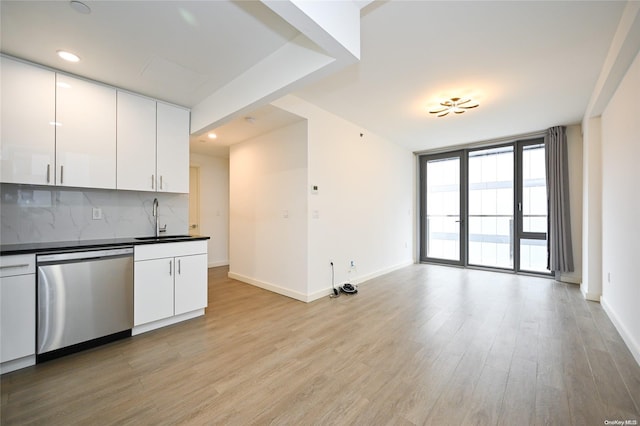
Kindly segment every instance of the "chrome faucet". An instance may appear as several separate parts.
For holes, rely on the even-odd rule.
[[[159,203],[157,199],[158,198],[154,198],[153,203],[153,208],[152,213],[155,219],[155,237],[158,238],[159,236],[159,224],[158,211]]]

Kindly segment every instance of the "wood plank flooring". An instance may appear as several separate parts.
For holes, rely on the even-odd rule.
[[[413,265],[362,284],[358,295],[323,299],[307,304],[229,279],[226,267],[209,269],[209,306],[204,317],[1,376],[1,424],[6,425],[128,425],[218,424],[231,425],[495,425],[603,425],[605,420],[640,420],[640,369],[599,304],[584,301],[577,286],[558,283],[547,279],[428,265]]]

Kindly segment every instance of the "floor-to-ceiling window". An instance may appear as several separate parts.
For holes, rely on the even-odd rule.
[[[539,273],[546,273],[547,243],[546,233],[547,221],[547,207],[544,152],[544,144],[541,138],[499,145],[432,155],[420,156],[421,220],[421,261]]]
[[[463,192],[461,187],[463,164],[462,152],[430,156],[425,160],[421,171],[422,175],[421,180],[426,199],[430,201],[422,206],[422,226],[423,230],[422,251],[425,259],[438,261],[444,263],[459,264],[464,260],[463,251],[464,246],[461,239],[463,234],[462,217],[462,196]]]
[[[520,227],[518,231],[519,239],[519,270],[537,272],[548,273],[547,266],[547,203],[544,142],[539,141],[523,142],[518,145],[519,182],[518,201],[518,211],[521,216],[519,223]]]
[[[514,145],[500,147],[469,151],[468,156],[468,252],[468,264],[472,265],[501,268],[512,269],[514,264]]]

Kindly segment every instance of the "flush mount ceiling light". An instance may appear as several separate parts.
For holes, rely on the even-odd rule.
[[[78,56],[70,52],[61,50],[58,50],[57,53],[59,57],[67,61],[72,62],[77,62],[81,59]]]
[[[218,136],[214,133],[209,133],[208,136],[209,139],[216,139],[217,137]]]
[[[429,111],[432,114],[437,114],[437,117],[444,117],[450,113],[461,114],[465,112],[466,110],[475,108],[479,106],[478,102],[474,102],[470,99],[467,99],[455,97],[445,101],[440,102],[440,106],[436,108]]]

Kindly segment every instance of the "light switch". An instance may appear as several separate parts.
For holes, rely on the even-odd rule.
[[[93,208],[92,211],[92,219],[95,220],[101,220],[102,218],[102,209],[100,208]]]
[[[284,210],[283,213],[283,218],[289,218],[289,212],[288,210]]]
[[[315,219],[319,219],[319,211],[317,210],[313,210],[312,213],[312,218]]]

